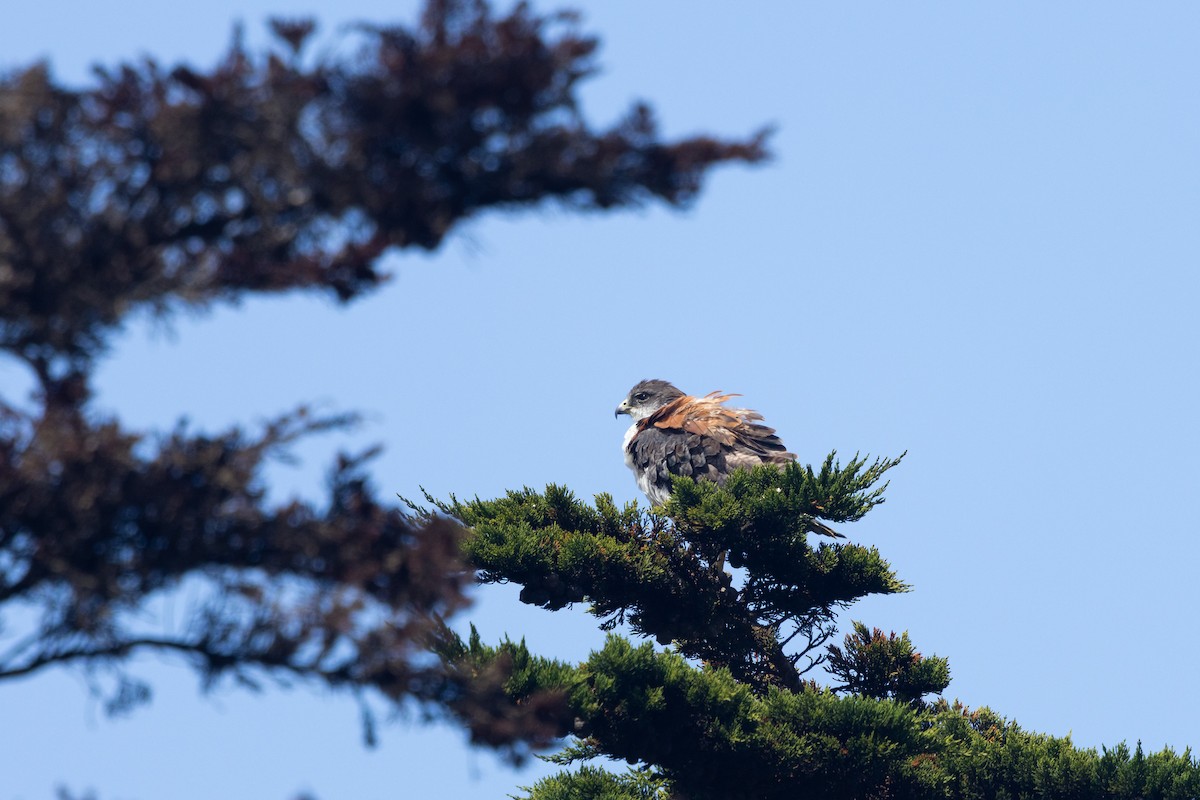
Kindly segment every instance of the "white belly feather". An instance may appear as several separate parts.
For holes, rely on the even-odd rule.
[[[624,436],[622,444],[622,449],[626,465],[637,474],[637,470],[633,462],[632,455],[629,449],[630,444],[637,432],[637,424],[636,422],[629,427]]]
[[[634,463],[629,446],[638,431],[638,424],[636,420],[625,433],[622,444],[624,459],[627,466],[633,473],[638,487],[648,498],[652,505],[661,505],[670,496],[668,492],[651,485],[650,480],[650,471],[640,470]]]

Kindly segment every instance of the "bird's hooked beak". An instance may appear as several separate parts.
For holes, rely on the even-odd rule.
[[[615,418],[622,414],[631,415],[630,407],[627,399],[621,402],[616,408],[614,414],[614,418]]]

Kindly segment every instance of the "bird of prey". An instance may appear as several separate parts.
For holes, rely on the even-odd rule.
[[[714,392],[702,397],[688,395],[664,380],[644,380],[634,386],[615,410],[615,417],[625,413],[632,418],[632,424],[625,435],[623,444],[626,464],[634,473],[638,485],[653,505],[662,505],[670,497],[672,476],[686,476],[723,485],[736,468],[748,469],[761,464],[783,465],[795,460],[795,454],[788,452],[773,429],[758,423],[763,417],[755,411],[725,406],[726,401],[738,395]],[[810,531],[839,538],[845,537],[813,519]]]

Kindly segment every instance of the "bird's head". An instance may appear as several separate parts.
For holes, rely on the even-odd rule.
[[[649,416],[662,407],[680,397],[684,396],[684,393],[668,382],[661,380],[644,380],[635,385],[624,400],[619,404],[615,411],[615,416],[627,414],[636,422]]]

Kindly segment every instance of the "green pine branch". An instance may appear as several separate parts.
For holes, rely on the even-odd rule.
[[[634,503],[619,509],[608,495],[598,495],[594,506],[578,500],[568,489],[551,485],[542,494],[526,487],[498,499],[443,502],[427,498],[441,513],[454,517],[470,529],[463,548],[483,582],[518,582],[522,601],[553,610],[585,600],[607,630],[624,621],[638,634],[676,645],[684,655],[724,668],[762,692],[769,686],[798,687],[803,672],[822,659],[817,652],[833,632],[834,611],[870,594],[889,593],[906,590],[876,549],[845,542],[812,546],[805,531],[814,485],[803,468],[780,470],[766,467],[735,475],[727,487],[681,480],[664,516],[642,513]],[[858,458],[842,471],[823,470],[824,484],[862,495],[859,505],[881,502],[879,492],[867,488],[893,461],[877,461],[872,472]],[[731,564],[746,566],[747,576],[739,587],[725,570],[721,554],[728,551]]]
[[[939,694],[949,685],[950,675],[947,659],[935,656],[925,657],[917,652],[906,631],[899,635],[894,633],[886,634],[878,628],[868,629],[866,625],[857,621],[853,623],[854,632],[846,635],[842,648],[835,645],[828,648],[828,671],[843,682],[836,689],[876,698],[890,697],[900,701],[919,706],[926,694]]]
[[[447,632],[439,649],[462,691],[492,691],[491,702],[464,703],[466,709],[490,708],[495,719],[472,720],[472,731],[500,730],[531,717],[570,742],[552,761],[571,769],[524,788],[526,800],[668,800],[790,800],[795,797],[978,800],[985,798],[1081,798],[1181,800],[1200,796],[1200,766],[1189,753],[1079,749],[1067,739],[1031,733],[989,711],[924,698],[947,687],[950,670],[944,657],[921,655],[906,634],[886,633],[857,622],[842,643],[818,652],[834,630],[835,613],[863,596],[907,591],[876,548],[818,537],[821,519],[841,525],[855,521],[884,501],[884,474],[901,460],[856,457],[843,467],[831,453],[819,470],[797,465],[735,473],[723,487],[680,478],[668,503],[650,514],[631,503],[619,509],[607,494],[586,504],[563,487],[511,492],[495,500],[432,502],[434,512],[411,505],[423,516],[450,515],[467,527],[463,548],[482,581],[521,583],[521,600],[552,610],[586,600],[605,629],[626,621],[635,634],[673,645],[667,652],[614,635],[583,663],[573,665],[532,655],[521,641],[485,646],[474,629],[466,642]],[[801,677],[801,659],[825,663],[837,683],[827,689]],[[599,757],[625,760],[634,767],[619,773],[590,762]]]
[[[650,642],[638,646],[611,634],[604,646],[575,667],[529,655],[522,644],[507,642],[494,649],[475,643],[458,651],[473,669],[485,673],[498,658],[528,667],[514,670],[514,703],[553,691],[565,694],[572,732],[579,744],[563,762],[599,754],[644,766],[627,773],[609,773],[590,765],[551,777],[525,789],[528,800],[595,797],[615,800],[684,797],[694,800],[790,800],[795,797],[978,800],[997,798],[1078,798],[1183,800],[1200,796],[1200,765],[1191,755],[1166,749],[1149,755],[1122,745],[1101,751],[1075,747],[1069,739],[1028,732],[986,708],[974,710],[941,701],[924,709],[892,699],[842,695],[806,686],[795,692],[777,688],[760,695],[724,670],[690,664],[677,653],[657,652]]]
[[[828,454],[818,472],[812,466],[791,462],[781,469],[775,466],[766,466],[732,475],[725,485],[734,500],[745,502],[772,492],[782,496],[784,502],[774,507],[785,510],[784,518],[802,529],[805,519],[818,518],[837,523],[855,522],[885,501],[884,495],[890,482],[879,483],[888,471],[900,464],[906,453],[894,458],[879,457],[869,461],[858,453],[843,467],[834,451]],[[680,509],[694,505],[693,501],[676,493],[672,498]],[[676,515],[668,502],[668,515]],[[728,516],[739,516],[735,512]]]
[[[630,769],[623,773],[612,773],[600,768],[586,765],[574,772],[564,772],[544,778],[531,787],[521,787],[528,798],[539,800],[670,800],[671,796],[667,782],[644,770]]]
[[[761,668],[762,626],[729,587],[730,576],[697,556],[662,519],[641,514],[634,504],[618,510],[609,496],[600,495],[594,507],[582,502],[562,487],[549,486],[543,494],[527,488],[496,500],[434,502],[440,510],[470,527],[463,549],[483,582],[514,582],[522,585],[521,601],[553,610],[585,600],[607,630],[624,621],[640,635],[652,636],[661,643],[676,642],[691,657],[729,665],[749,680]]]

